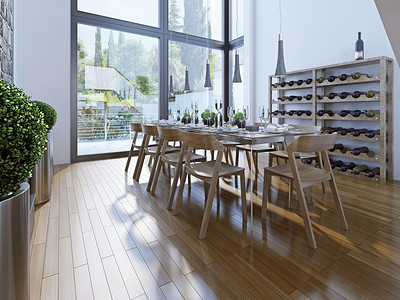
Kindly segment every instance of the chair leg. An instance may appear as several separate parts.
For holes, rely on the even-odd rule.
[[[239,157],[240,151],[237,147],[235,151],[236,152],[235,157],[235,165],[238,166],[239,164]]]
[[[254,152],[253,153],[254,168],[255,170],[255,182],[257,182],[259,170],[258,169],[258,153]]]
[[[341,224],[343,229],[348,230],[348,225],[344,213],[342,205],[337,188],[335,180],[332,178],[333,179],[329,180],[330,187],[332,192],[335,203],[336,208],[338,212]]]
[[[228,156],[230,160],[230,164],[234,165],[232,164],[234,164],[232,152],[231,147],[228,147]]]
[[[239,177],[240,175],[241,192],[242,210],[242,215],[243,221],[246,221],[247,219],[247,205],[246,198],[245,181],[245,175],[244,171],[245,170],[241,171]]]
[[[289,208],[292,208],[293,198],[293,180],[291,179],[289,179]]]
[[[134,144],[132,143],[129,154],[127,160],[126,166],[125,168],[125,172],[128,172],[129,167],[131,159],[133,155],[134,148]]]
[[[151,189],[151,194],[154,195],[156,190],[157,184],[161,170],[162,161],[160,156],[158,163],[153,167],[154,170],[156,166],[155,176],[153,180],[153,183]]]
[[[137,175],[139,168],[140,163],[142,159],[142,157],[144,153],[144,147],[143,147],[145,140],[148,137],[144,137],[143,141],[142,142],[142,146],[140,148],[136,164],[133,176],[133,179],[136,179],[137,177]]]
[[[273,163],[273,155],[269,153],[268,154],[268,167],[271,167]]]
[[[182,202],[183,192],[183,191],[185,184],[187,173],[185,169],[184,169],[181,177],[180,184],[176,201],[174,207],[173,214],[176,215],[178,210],[180,207]]]
[[[211,212],[213,200],[215,194],[216,188],[217,183],[216,180],[213,180],[210,185],[209,192],[208,190],[208,195],[204,212],[200,231],[199,238],[200,239],[205,239]]]
[[[168,210],[172,208],[173,201],[175,194],[179,177],[181,172],[182,168],[177,166],[175,170],[175,174],[172,185],[168,201],[167,206],[167,208]],[[152,194],[154,195],[154,193],[152,190]],[[155,192],[155,188],[153,186],[154,190]]]
[[[217,207],[220,207],[220,192],[219,183],[219,179],[218,177],[216,187],[217,203]]]
[[[249,169],[250,172],[251,170],[251,160],[250,156],[249,151],[245,150],[246,157]]]
[[[188,175],[188,188],[191,189],[191,175]]]
[[[153,158],[151,155],[148,162],[148,166],[150,167],[152,163]]]
[[[303,189],[298,186],[300,185],[296,184],[297,199],[298,199],[302,216],[306,233],[306,234],[309,244],[311,248],[315,249],[318,247],[317,246],[314,234],[312,227],[308,210]]]
[[[262,208],[262,219],[265,219],[266,217],[268,200],[269,198],[269,192],[271,184],[271,173],[266,170],[264,170],[264,178],[263,189]]]
[[[228,148],[229,147],[225,146],[224,151],[224,155],[226,163],[229,163],[228,158]]]

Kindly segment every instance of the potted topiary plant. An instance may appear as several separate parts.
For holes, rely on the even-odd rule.
[[[29,191],[29,184],[24,182],[26,178],[31,176],[31,171],[41,158],[45,148],[47,127],[44,122],[43,113],[30,101],[28,96],[20,89],[0,79],[0,248],[0,259],[1,263],[0,276],[0,285],[1,297],[5,299],[29,299],[28,260],[28,207],[30,198]]]
[[[40,204],[50,200],[51,196],[52,187],[53,169],[53,133],[52,129],[55,124],[57,120],[57,113],[53,107],[46,103],[39,101],[33,101],[32,103],[37,106],[44,115],[44,122],[48,127],[48,131],[46,135],[48,141],[46,144],[46,149],[42,158],[38,165],[34,168],[32,177],[31,182],[31,192],[36,194],[35,204]]]

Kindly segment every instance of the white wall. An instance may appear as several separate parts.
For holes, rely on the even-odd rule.
[[[365,57],[389,56],[394,59],[394,54],[376,7],[373,0],[342,0],[330,1],[310,0],[306,1],[282,0],[284,52],[286,67],[287,71],[291,71],[354,60],[354,44],[357,37],[357,32],[361,30],[365,48]],[[277,54],[277,42],[279,30],[279,0],[254,0],[254,52],[253,64],[252,69],[254,81],[252,85],[255,89],[252,107],[268,104],[268,75],[275,73]],[[394,175],[395,179],[400,180],[400,167],[400,143],[399,130],[400,120],[394,117]],[[398,64],[395,60],[394,107],[393,115],[400,114],[400,105],[396,100],[400,93],[400,87],[398,80],[400,74]],[[253,110],[254,120],[258,111]]]
[[[33,100],[40,100],[53,106],[58,114],[58,121],[54,128],[54,164],[70,163],[70,60],[70,4],[70,0],[59,0],[55,1],[47,0],[15,0],[15,16],[14,20],[15,26],[14,75],[14,84],[24,89],[25,93],[31,96]]]

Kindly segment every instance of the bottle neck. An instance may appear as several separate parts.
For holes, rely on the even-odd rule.
[[[361,32],[358,32],[358,39],[361,39]]]

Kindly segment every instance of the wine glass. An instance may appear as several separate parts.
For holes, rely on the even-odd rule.
[[[208,127],[211,127],[211,121],[212,111],[212,107],[210,106],[208,106],[206,110],[209,112],[206,114],[207,122]]]
[[[230,125],[232,125],[234,115],[234,111],[233,107],[229,106],[227,109],[227,112],[229,120]]]
[[[263,123],[265,120],[265,108],[264,106],[260,106],[259,109],[259,117],[261,121],[261,127],[263,127]]]
[[[223,125],[221,124],[217,124],[221,121],[222,124],[221,108],[222,110],[222,100],[217,100],[216,98],[215,103],[215,107],[217,111],[216,118],[215,126],[217,127],[219,125]]]
[[[181,110],[180,112],[180,106],[177,106],[177,116],[176,121],[180,121],[180,114]]]
[[[246,124],[249,117],[249,110],[248,105],[244,105],[243,108],[243,119],[245,120],[245,124]],[[242,129],[245,130],[245,128]]]
[[[198,124],[199,123],[198,114],[198,104],[197,100],[195,100],[194,105],[195,120],[195,124]]]

